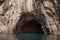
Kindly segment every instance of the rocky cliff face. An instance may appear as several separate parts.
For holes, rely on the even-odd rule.
[[[0,31],[1,33],[13,33],[16,32],[16,30],[20,31],[20,30],[18,30],[18,28],[22,29],[20,28],[23,23],[27,21],[34,20],[38,21],[38,23],[40,23],[42,26],[41,27],[43,30],[44,31],[44,34],[48,34],[49,32],[50,34],[60,34],[59,32],[60,32],[59,28],[60,29],[59,25],[60,26],[60,19],[59,19],[60,17],[59,16],[60,14],[59,14],[60,12],[59,11],[60,10],[60,6],[59,6],[60,4],[59,4],[59,0],[6,0],[5,1],[3,0],[3,1],[1,1],[1,2],[0,1],[1,5],[0,5],[0,9],[1,11],[0,11]],[[18,27],[17,25],[19,25]],[[25,14],[27,14],[25,15]],[[2,2],[2,3],[1,2]],[[16,28],[17,28],[17,29]],[[15,31],[14,31],[15,30]],[[40,30],[41,31],[41,30]]]

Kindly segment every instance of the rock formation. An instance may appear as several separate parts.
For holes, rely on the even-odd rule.
[[[41,27],[43,29],[44,32],[44,34],[48,34],[49,33],[49,34],[60,34],[60,30],[59,30],[60,29],[60,19],[59,19],[60,17],[59,16],[60,14],[59,13],[60,13],[59,11],[60,11],[60,6],[59,6],[60,4],[59,4],[59,0],[2,0],[2,1],[0,1],[1,4],[0,4],[0,9],[1,11],[0,11],[0,23],[1,25],[0,25],[0,33],[14,33],[16,31],[16,27],[17,29],[21,27],[21,24],[22,24],[27,21],[34,20],[38,21],[38,23],[40,23],[40,25],[43,25]],[[18,31],[20,31],[19,29]],[[16,25],[19,25],[19,26]],[[17,27],[19,27],[17,28]],[[2,3],[1,2],[2,2]],[[26,13],[27,13],[27,14]],[[25,14],[26,14],[26,15]]]

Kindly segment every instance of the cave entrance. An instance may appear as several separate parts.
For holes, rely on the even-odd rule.
[[[44,34],[44,32],[42,28],[42,26],[38,21],[34,20],[29,20],[31,21],[27,21],[23,22],[21,26],[17,28],[17,31],[15,32],[20,33],[39,33]]]
[[[36,16],[29,12],[25,13],[23,13],[20,17],[20,18],[16,25],[16,29],[13,31],[16,33],[39,33],[44,34],[44,32],[42,28],[42,25],[38,22],[36,17],[34,17]]]

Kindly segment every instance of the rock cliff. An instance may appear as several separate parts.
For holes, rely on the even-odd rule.
[[[44,33],[45,34],[60,34],[60,15],[59,17],[60,13],[59,15],[60,11],[59,13],[60,9],[60,5],[59,7],[60,3],[59,4],[60,1],[58,0],[1,0],[3,1],[0,0],[0,33],[13,33],[17,31],[17,29],[19,32],[20,30],[18,30],[21,26],[24,22],[33,20],[38,21],[39,24],[43,26],[39,26],[43,29]],[[19,26],[17,26],[18,24]],[[40,31],[41,31],[41,30],[40,29]]]

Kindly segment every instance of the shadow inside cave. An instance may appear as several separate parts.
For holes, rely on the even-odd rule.
[[[23,13],[20,17],[20,18],[17,23],[15,27],[17,27],[13,30],[14,32],[15,33],[37,33],[44,34],[43,27],[42,29],[42,24],[40,24],[36,17],[36,16],[29,12],[25,13]]]
[[[15,30],[14,33],[37,33],[44,34],[44,32],[42,28],[42,26],[38,21],[34,20],[29,20],[31,21],[27,21],[23,22],[21,26],[19,25],[17,25]]]

